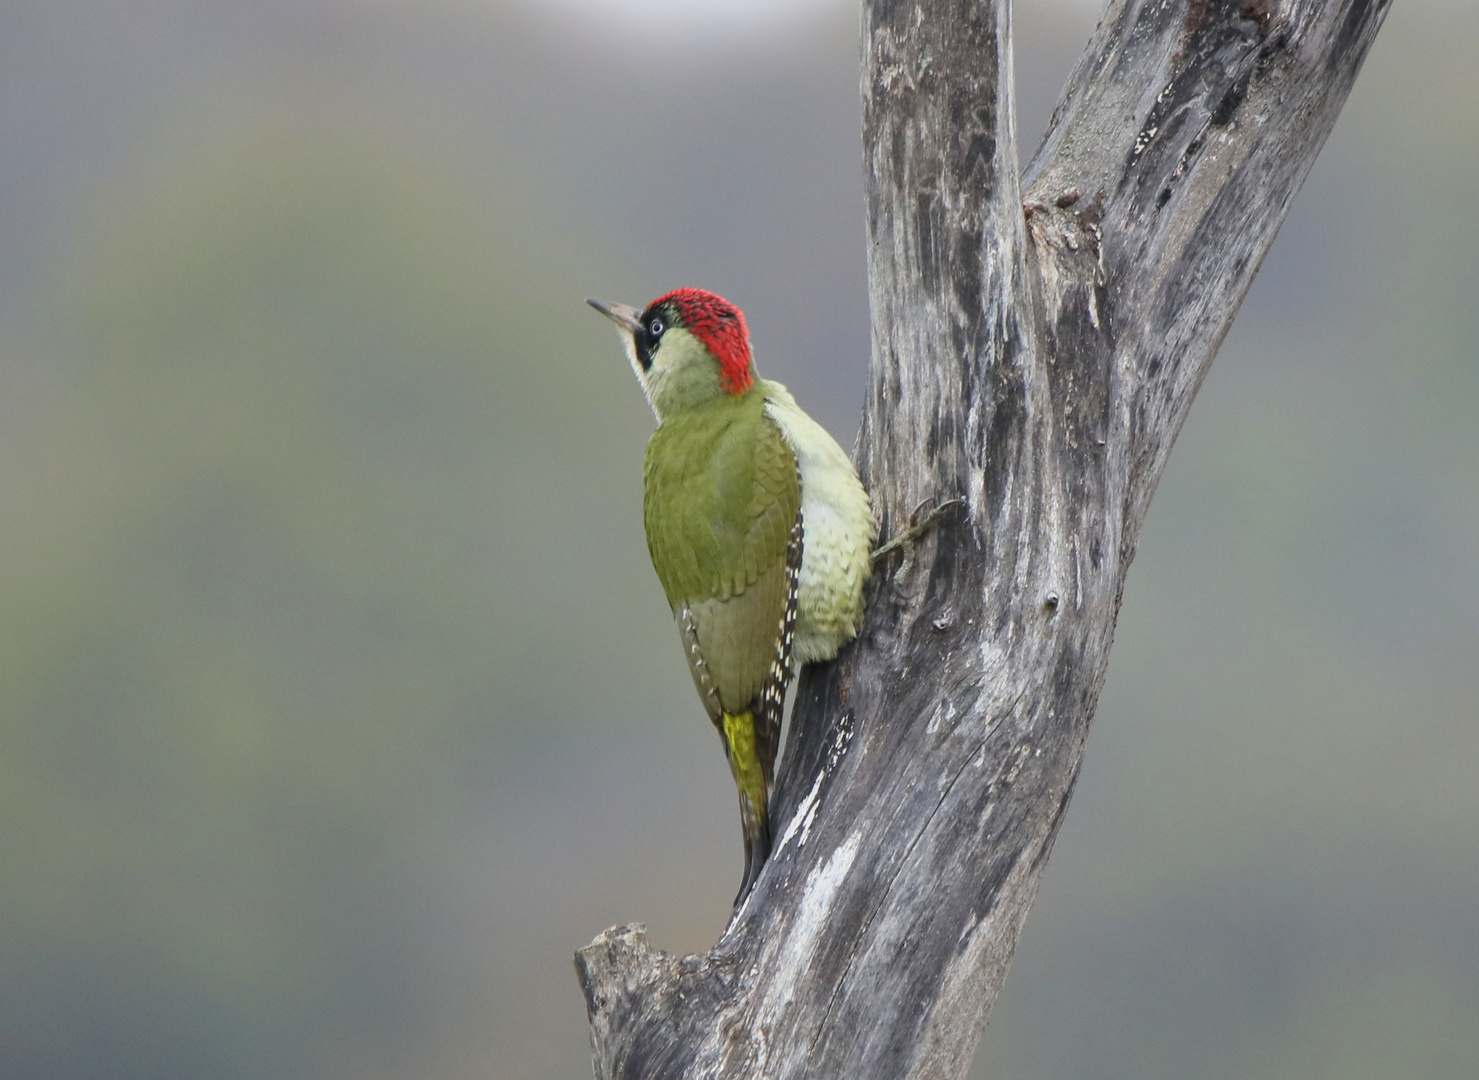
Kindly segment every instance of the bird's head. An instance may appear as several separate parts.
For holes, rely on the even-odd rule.
[[[653,301],[643,311],[626,305],[590,299],[588,303],[616,323],[634,371],[659,421],[666,415],[685,410],[726,395],[742,396],[754,385],[755,377],[747,327],[741,310],[714,293],[694,288],[680,288]]]

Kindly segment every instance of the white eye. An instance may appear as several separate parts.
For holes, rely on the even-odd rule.
[[[648,330],[650,335],[654,338],[659,337],[663,332],[665,328],[663,322],[659,319],[654,319],[649,323]]]

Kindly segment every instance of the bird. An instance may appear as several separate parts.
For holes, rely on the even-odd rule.
[[[738,795],[744,846],[744,873],[734,907],[743,905],[771,851],[770,804],[786,688],[800,666],[831,659],[859,630],[877,530],[869,498],[849,457],[821,425],[800,408],[783,384],[757,377],[746,319],[738,308],[713,292],[685,286],[659,297],[642,309],[592,298],[586,302],[615,323],[634,373],[657,420],[643,459],[644,526],[651,559],[672,611],[690,674],[709,718],[719,731]]]

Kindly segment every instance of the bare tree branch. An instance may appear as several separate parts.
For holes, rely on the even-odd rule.
[[[892,554],[870,585],[867,625],[838,661],[804,673],[775,799],[779,841],[755,890],[710,954],[677,959],[650,948],[640,927],[609,930],[576,957],[592,1023],[598,1078],[961,1077],[998,991],[1077,776],[1139,527],[1185,413],[1295,193],[1327,136],[1388,7],[1388,0],[1114,0],[1070,81],[1047,138],[1018,190],[1007,0],[872,0],[864,5],[864,132],[874,350],[858,463],[891,536],[927,501],[964,500],[921,539],[911,564]]]

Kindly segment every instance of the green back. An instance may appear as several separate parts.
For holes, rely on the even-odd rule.
[[[671,607],[676,611],[682,603],[734,597],[756,581],[763,571],[783,562],[791,528],[801,503],[796,461],[777,428],[764,413],[765,399],[757,387],[738,399],[728,396],[665,417],[649,442],[644,461],[644,517],[650,555]]]

